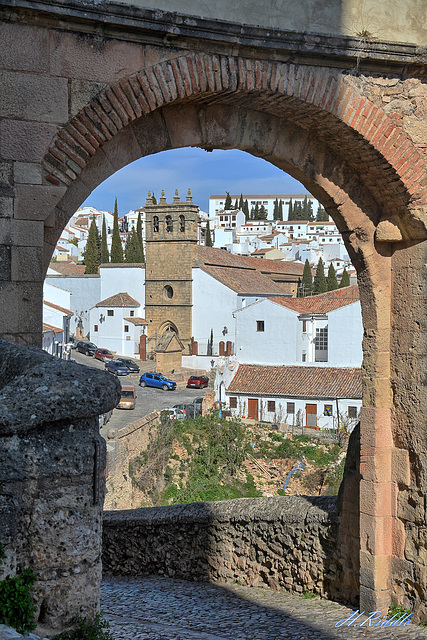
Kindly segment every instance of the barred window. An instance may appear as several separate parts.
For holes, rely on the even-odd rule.
[[[265,328],[264,321],[256,321],[257,328],[257,332],[264,332]]]
[[[316,332],[315,345],[316,349],[321,350],[327,350],[328,348],[328,327],[323,327],[325,328],[316,328]]]
[[[355,406],[349,406],[348,409],[348,417],[352,419],[356,419],[357,417],[357,407]]]
[[[293,402],[287,402],[287,414],[295,414],[295,403]]]
[[[229,400],[229,404],[230,408],[235,409],[237,408],[237,397],[230,397]]]
[[[268,401],[267,404],[267,411],[270,412],[275,412],[275,401]]]
[[[107,316],[111,317],[114,316],[114,310],[110,309],[108,310],[107,311]]]

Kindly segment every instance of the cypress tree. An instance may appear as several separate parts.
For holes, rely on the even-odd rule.
[[[138,262],[143,263],[145,262],[145,259],[143,246],[142,225],[141,211],[140,213],[139,211],[138,216],[136,232],[139,248],[139,257]]]
[[[237,198],[236,198],[234,206],[234,210],[237,210],[238,208],[238,203]]]
[[[247,198],[244,202],[243,211],[245,215],[246,220],[250,219],[250,215],[248,202]]]
[[[288,220],[292,220],[293,218],[293,203],[292,199],[290,199],[288,207]]]
[[[301,286],[301,297],[303,297],[311,295],[313,287],[313,281],[311,267],[309,262],[307,258],[304,265],[302,281]]]
[[[97,230],[94,220],[92,220],[90,227],[87,241],[85,251],[85,256],[84,260],[85,264],[85,274],[97,274],[99,265],[100,264],[98,251],[96,234]]]
[[[120,236],[118,223],[118,219],[117,198],[115,200],[114,214],[113,231],[112,237],[111,252],[110,257],[111,263],[123,263],[123,251],[122,244]]]
[[[126,241],[125,252],[125,262],[130,263],[140,263],[141,259],[140,246],[137,234],[134,229],[128,236]]]
[[[339,287],[341,288],[349,286],[350,286],[350,277],[345,267],[344,269],[341,278]]]
[[[231,198],[229,192],[226,192],[226,197],[224,206],[224,210],[230,210],[232,209],[232,205]]]
[[[97,225],[95,224],[96,244],[97,248],[99,265],[101,262],[101,239]]]
[[[209,341],[208,342],[207,355],[213,355],[213,329],[211,329]]]
[[[241,194],[239,202],[239,208],[242,212],[244,209],[244,204],[243,195]]]
[[[267,209],[265,208],[263,204],[262,204],[259,209],[258,214],[258,219],[267,219],[268,213]]]
[[[156,205],[157,203],[157,201],[153,190],[152,197],[152,204]]]
[[[253,215],[253,219],[255,220],[259,219],[259,209],[258,202],[256,202],[254,211]]]
[[[278,213],[278,220],[283,220],[283,202],[281,198],[279,202]]]
[[[273,217],[274,220],[278,220],[279,218],[279,210],[278,199],[276,198],[274,202]]]
[[[335,270],[333,265],[331,261],[328,269],[327,284],[327,289],[328,291],[332,291],[338,289],[338,283]]]
[[[103,216],[102,232],[101,243],[101,257],[100,259],[101,263],[108,263],[109,261],[109,253],[108,249],[107,236],[106,225],[105,216]]]
[[[324,271],[324,264],[322,258],[320,257],[317,265],[316,272],[313,282],[313,293],[318,294],[323,293],[327,291],[327,283]]]
[[[205,246],[210,247],[214,246],[213,245],[210,228],[210,224],[209,219],[207,221],[205,239]]]
[[[319,222],[325,222],[329,221],[329,217],[326,211],[323,206],[319,203],[319,204],[316,216],[316,221]]]

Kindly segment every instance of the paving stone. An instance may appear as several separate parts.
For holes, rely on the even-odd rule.
[[[427,640],[427,630],[412,623],[405,627],[389,627],[359,626],[368,616],[363,616],[352,626],[335,627],[336,623],[350,616],[354,610],[344,605],[320,598],[308,599],[281,591],[273,591],[269,589],[245,587],[239,585],[200,583],[156,577],[143,578],[110,577],[103,580],[101,591],[101,606],[115,640],[279,640],[283,638],[294,640],[361,640],[365,639],[400,640]]]

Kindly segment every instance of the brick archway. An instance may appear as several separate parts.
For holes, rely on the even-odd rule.
[[[423,437],[422,410],[417,396],[423,392],[422,368],[417,360],[418,351],[409,338],[423,318],[420,300],[422,279],[411,280],[424,262],[421,241],[426,240],[425,213],[427,202],[424,158],[400,125],[358,89],[351,74],[333,67],[204,53],[179,53],[171,47],[167,54],[150,51],[151,64],[135,73],[127,74],[92,98],[58,132],[43,160],[42,184],[36,183],[29,197],[27,187],[18,188],[15,209],[18,220],[29,220],[26,210],[33,205],[41,209],[36,220],[44,220],[44,271],[38,261],[39,253],[21,250],[10,278],[25,300],[35,299],[34,288],[41,299],[42,278],[55,244],[68,219],[93,188],[118,169],[141,156],[177,147],[238,148],[266,159],[299,179],[324,205],[336,221],[358,271],[364,320],[364,404],[362,420],[362,480],[360,497],[361,593],[363,608],[385,609],[392,593],[414,600],[411,580],[417,571],[422,590],[427,591],[425,564],[404,551],[415,546],[418,513],[413,503],[425,514],[421,501],[427,480],[427,459],[419,444]],[[351,558],[358,545],[359,510],[349,498],[346,524]],[[33,311],[16,333],[24,340],[37,333],[42,313]],[[31,258],[36,271],[28,277]],[[351,587],[343,580],[343,592]],[[412,306],[418,313],[407,315]]]

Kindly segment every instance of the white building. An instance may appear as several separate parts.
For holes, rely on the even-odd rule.
[[[328,429],[344,428],[351,432],[358,419],[362,402],[361,368],[339,368],[325,367],[240,365],[225,392],[225,404],[235,417],[266,421],[280,425],[282,429],[297,427]],[[220,373],[217,385],[222,383]]]
[[[244,364],[277,365],[289,365],[304,363],[309,366],[314,366],[321,362],[326,367],[360,367],[362,362],[362,347],[363,329],[358,289],[356,285],[314,296],[303,298],[268,298],[235,311],[234,315],[236,322],[236,355],[239,363]]]
[[[311,194],[271,194],[265,195],[243,194],[243,199],[248,201],[249,210],[254,209],[258,203],[258,208],[264,206],[268,213],[268,219],[273,219],[274,207],[275,200],[282,200],[283,214],[284,218],[288,218],[288,210],[290,201],[303,203],[306,197],[308,202],[311,202],[313,207],[313,213],[316,214],[319,203]],[[209,216],[212,217],[224,209],[226,194],[222,195],[211,195],[209,201]],[[229,195],[234,206],[236,199],[239,204],[241,195]]]
[[[121,292],[102,300],[90,309],[90,336],[92,341],[100,347],[108,349],[118,355],[132,357],[139,357],[140,349],[140,337],[145,334],[146,322],[140,314],[142,305],[125,292]]]

